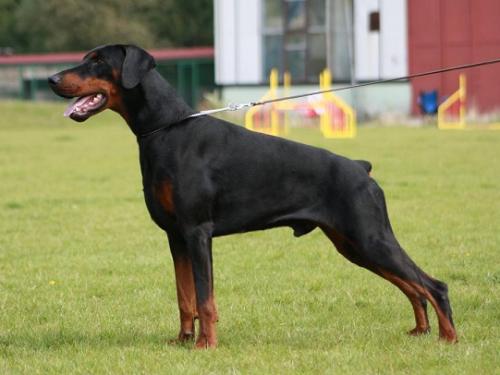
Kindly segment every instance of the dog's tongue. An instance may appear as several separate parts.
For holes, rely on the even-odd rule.
[[[68,106],[64,113],[64,116],[67,117],[71,115],[77,108],[81,106],[88,100],[93,96],[91,94],[90,96],[86,96],[78,98],[72,103]]]

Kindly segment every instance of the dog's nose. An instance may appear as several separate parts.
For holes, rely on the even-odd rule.
[[[61,79],[62,79],[61,75],[57,74],[54,74],[48,78],[48,81],[50,85],[54,86],[60,83]]]

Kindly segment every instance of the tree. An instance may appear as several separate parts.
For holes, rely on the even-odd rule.
[[[132,43],[147,48],[177,46],[213,45],[213,7],[212,0],[144,0],[140,1],[128,0],[88,0],[84,1],[72,0],[0,0],[0,47],[13,47],[16,52],[37,52],[87,50],[98,45],[114,43]]]
[[[179,0],[151,0],[151,9],[144,9],[144,13],[148,22],[153,26],[152,30],[161,45],[196,46],[213,45],[213,0],[199,0],[195,1]]]
[[[0,47],[10,47],[16,44],[16,36],[14,32],[14,28],[15,22],[13,15],[17,7],[19,6],[20,0],[0,0]]]
[[[20,5],[15,14],[17,34],[22,36],[20,49],[33,52],[72,50],[86,50],[102,44],[115,43],[134,43],[146,47],[151,47],[154,43],[154,37],[146,25],[121,13],[118,1],[101,1],[97,2],[70,0],[46,0],[40,1],[22,0]]]

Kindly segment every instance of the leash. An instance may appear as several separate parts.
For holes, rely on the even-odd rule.
[[[488,65],[495,64],[500,62],[500,58],[482,61],[480,62],[460,65],[417,73],[410,75],[387,79],[383,79],[345,86],[324,90],[320,90],[302,94],[294,95],[259,101],[237,104],[230,104],[226,107],[198,112],[187,117],[190,118],[213,114],[222,112],[237,111],[242,109],[283,101],[296,99],[304,97],[322,94],[331,92],[335,92],[369,86],[379,84],[407,80],[456,70],[473,68]]]
[[[190,118],[197,117],[201,116],[213,114],[221,112],[232,111],[237,111],[244,108],[248,108],[257,105],[259,105],[255,102],[248,102],[250,103],[235,104],[231,103],[226,107],[224,107],[216,109],[201,111],[191,115],[186,118]],[[282,99],[286,101],[286,98]]]
[[[386,79],[382,79],[356,84],[349,85],[323,90],[314,91],[307,93],[282,97],[272,99],[236,104],[232,103],[225,107],[202,111],[192,114],[181,120],[179,122],[192,118],[215,114],[223,112],[232,112],[247,108],[283,101],[296,99],[316,95],[353,89],[384,83],[394,82],[407,80],[456,70],[473,68],[483,66],[495,64],[500,62],[500,58],[490,60],[486,60],[475,63],[466,64],[453,66],[399,77]],[[144,138],[161,131],[170,126],[169,124],[168,126],[161,127],[152,131],[137,135],[138,138]]]

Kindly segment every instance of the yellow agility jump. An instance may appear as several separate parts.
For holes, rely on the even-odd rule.
[[[288,131],[289,123],[288,115],[284,112],[286,109],[290,109],[290,105],[282,103],[273,103],[262,107],[253,107],[248,110],[245,115],[245,125],[247,129],[264,133],[276,136],[286,134]],[[268,92],[259,100],[261,101],[278,98],[279,82],[278,69],[272,69],[269,77],[270,86]],[[289,72],[284,72],[284,95],[288,95],[289,88],[291,83],[291,78]]]
[[[466,77],[462,72],[459,77],[459,88],[438,107],[438,129],[464,129],[466,125]]]
[[[353,138],[356,134],[356,115],[354,110],[344,101],[339,97],[332,93],[325,93],[317,96],[312,101],[307,103],[295,104],[291,101],[286,101],[274,103],[261,107],[253,107],[248,110],[245,116],[245,125],[247,129],[277,136],[282,135],[287,133],[289,129],[289,116],[287,112],[291,110],[295,110],[299,108],[303,110],[307,107],[319,117],[319,128],[325,138]],[[270,86],[268,92],[259,100],[263,101],[278,98],[279,84],[278,69],[273,69],[270,74]],[[320,83],[320,90],[327,90],[331,88],[331,72],[326,68],[320,75],[319,79]],[[284,86],[283,95],[288,97],[291,84],[291,76],[287,71],[283,78]]]
[[[333,93],[332,92],[322,93],[322,99],[319,104],[320,116],[320,130],[325,138],[354,138],[356,135],[356,114],[352,107],[348,105],[345,101]],[[331,73],[329,69],[325,69],[320,75],[320,90],[327,90],[331,89]]]

